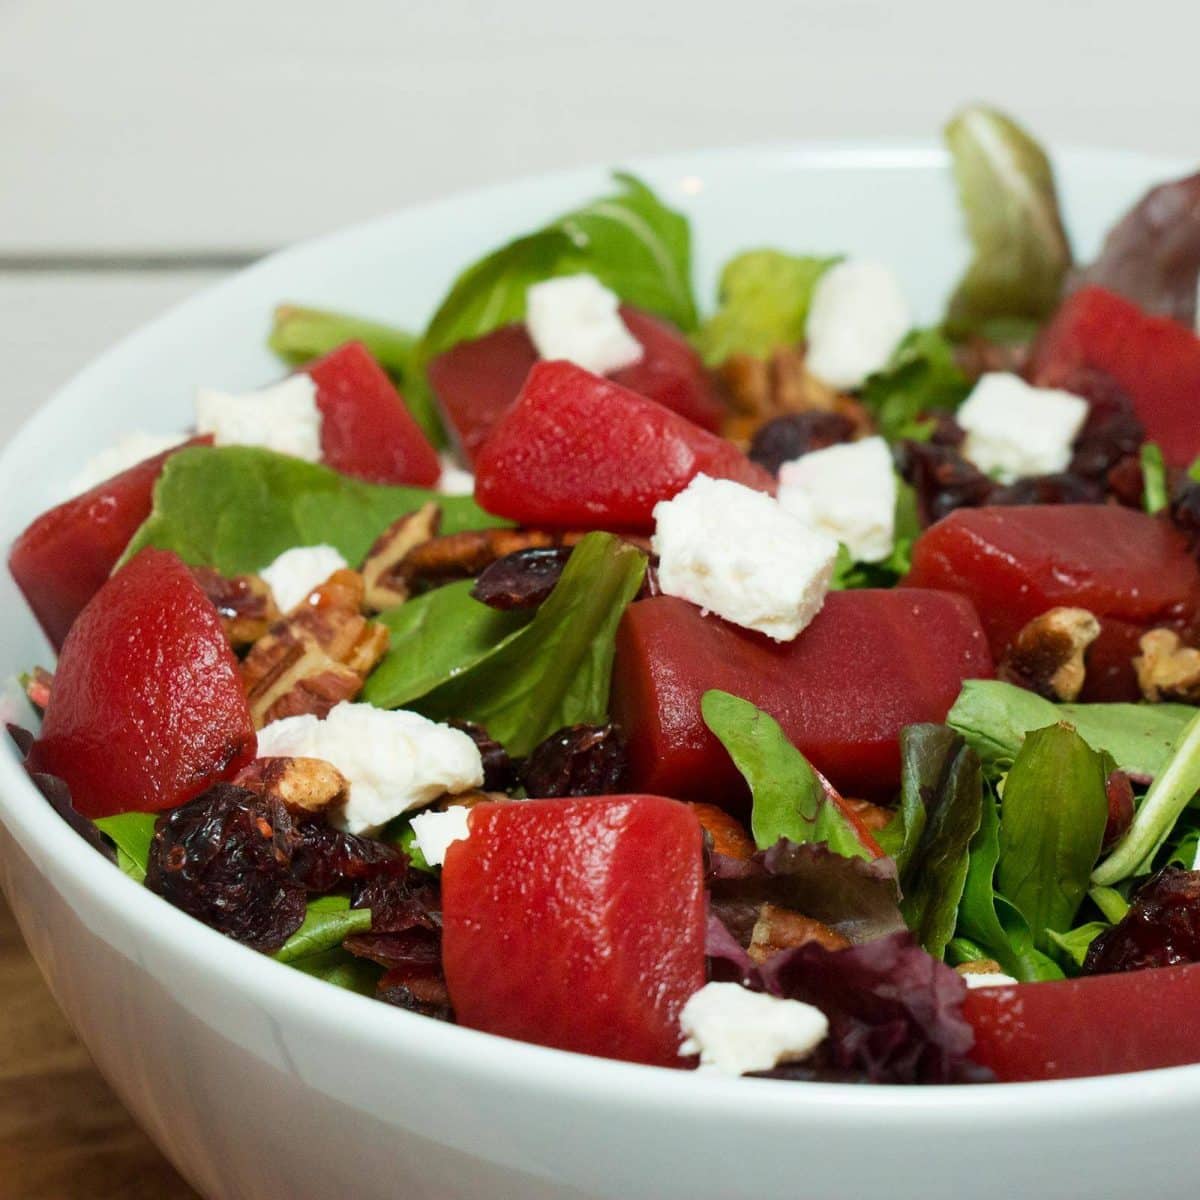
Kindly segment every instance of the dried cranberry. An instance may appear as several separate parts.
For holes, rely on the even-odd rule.
[[[932,524],[954,510],[963,507],[976,507],[987,503],[996,485],[952,447],[931,443],[904,441],[900,443],[899,464],[901,474],[915,488],[923,525]]]
[[[428,1017],[445,1021],[453,1021],[453,1014],[445,981],[439,968],[436,972],[424,972],[409,968],[392,968],[385,973],[377,987],[376,998],[386,1003]]]
[[[603,726],[575,725],[560,730],[535,747],[521,769],[521,779],[530,797],[574,797],[620,793],[627,771],[627,752],[623,736],[616,725],[608,724]]]
[[[920,414],[919,421],[930,426],[930,433],[927,441],[932,444],[957,449],[965,442],[966,432],[949,412],[939,410]]]
[[[1144,475],[1139,456],[1131,455],[1118,461],[1107,473],[1106,484],[1109,494],[1121,505],[1139,510],[1143,507]]]
[[[382,875],[356,885],[353,890],[352,906],[356,908],[370,908],[372,915],[372,932],[378,934],[402,933],[415,929],[439,931],[442,923],[440,892],[436,880],[429,874],[414,871],[403,877]]]
[[[479,576],[471,592],[473,598],[493,608],[507,610],[536,607],[544,602],[556,585],[572,552],[569,546],[527,548],[507,555],[488,565]]]
[[[1169,514],[1172,524],[1188,538],[1193,548],[1200,547],[1200,482],[1187,479],[1174,490],[1169,510]]]
[[[179,908],[218,931],[256,949],[268,952],[277,950],[302,923],[306,909],[306,887],[291,871],[298,838],[284,804],[229,784],[218,784],[195,800],[159,817],[150,849],[146,886]]]
[[[1070,472],[1075,475],[1102,482],[1111,469],[1125,457],[1137,454],[1145,436],[1144,427],[1137,416],[1131,399],[1111,375],[1096,368],[1080,367],[1060,386],[1089,402],[1089,414],[1075,442]]]
[[[465,720],[452,720],[447,723],[465,733],[473,740],[480,754],[484,772],[483,789],[489,791],[508,791],[516,782],[516,767],[503,746],[491,738],[484,726]]]
[[[854,433],[854,425],[847,417],[839,413],[821,410],[810,410],[777,417],[764,424],[754,435],[748,453],[750,459],[773,473],[777,473],[781,465],[806,453],[851,440]]]
[[[1150,879],[1134,894],[1128,911],[1121,921],[1098,936],[1091,944],[1083,968],[1086,974],[1111,973],[1200,961],[1200,872],[1167,867]]]
[[[403,852],[383,842],[343,832],[328,825],[322,815],[299,822],[297,829],[298,840],[293,857],[293,873],[311,893],[322,894],[380,878],[404,879],[408,872],[408,861]]]
[[[992,505],[1009,506],[1104,503],[1104,486],[1091,480],[1067,473],[1059,473],[1021,478],[1006,486],[995,488],[987,502]]]
[[[1108,802],[1108,818],[1102,846],[1106,849],[1114,845],[1125,833],[1132,822],[1135,806],[1134,795],[1131,780],[1123,770],[1113,770],[1106,780],[1106,791]]]

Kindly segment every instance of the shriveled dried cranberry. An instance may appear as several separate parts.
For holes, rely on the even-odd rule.
[[[988,504],[1008,506],[1103,503],[1105,493],[1102,485],[1094,481],[1068,473],[1059,473],[1021,478],[1011,484],[995,488],[988,500]]]
[[[408,872],[408,862],[403,852],[381,841],[347,833],[331,827],[321,815],[297,823],[297,843],[293,857],[293,873],[305,886],[309,892],[321,894],[378,879],[404,879]]]
[[[413,871],[403,877],[381,875],[356,885],[353,890],[352,906],[356,908],[370,908],[372,915],[372,932],[376,934],[395,934],[417,929],[439,931],[442,923],[440,892],[436,878],[426,873]]]
[[[957,508],[978,506],[988,503],[995,486],[992,480],[967,460],[953,447],[924,442],[902,441],[898,457],[901,474],[915,489],[923,525],[930,525]]]
[[[268,952],[277,950],[302,923],[306,908],[306,886],[291,870],[298,837],[284,804],[229,784],[218,784],[195,800],[159,817],[150,849],[145,886],[203,923],[253,948]]]
[[[950,412],[939,410],[920,414],[919,421],[932,427],[927,442],[935,445],[959,449],[966,439],[966,432]]]
[[[839,413],[821,410],[810,410],[776,417],[764,424],[754,435],[748,453],[750,459],[773,473],[777,473],[781,465],[806,453],[851,440],[854,433],[854,425],[847,417]]]
[[[1167,867],[1147,881],[1133,896],[1129,910],[1121,921],[1098,936],[1091,944],[1083,968],[1085,974],[1111,973],[1200,961],[1200,872]]]
[[[1120,505],[1141,510],[1143,505],[1144,475],[1139,456],[1130,454],[1116,463],[1107,473],[1106,484],[1109,493]]]
[[[454,1017],[445,981],[439,968],[436,972],[422,972],[409,968],[392,968],[385,973],[377,987],[376,998],[384,1002],[421,1015],[444,1021],[452,1021]]]
[[[1114,845],[1125,833],[1132,822],[1135,806],[1134,795],[1131,780],[1125,771],[1115,770],[1106,778],[1106,791],[1108,802],[1108,818],[1102,846],[1106,849]]]
[[[471,591],[473,598],[493,608],[507,610],[537,607],[548,597],[558,581],[572,551],[570,547],[555,546],[523,549],[498,559],[483,570]]]
[[[521,779],[530,797],[576,797],[620,793],[627,771],[627,752],[623,736],[616,725],[607,724],[602,726],[574,725],[560,730],[535,747],[521,769]]]
[[[1081,432],[1076,438],[1070,472],[1075,475],[1102,482],[1110,470],[1125,457],[1136,454],[1145,438],[1145,429],[1137,416],[1131,399],[1116,380],[1108,373],[1095,368],[1080,367],[1061,385],[1066,390],[1086,399],[1089,404],[1089,413]]]
[[[1200,546],[1200,482],[1187,479],[1175,489],[1171,499],[1169,514],[1172,524],[1186,536],[1194,549]]]
[[[486,729],[478,723],[456,719],[447,722],[453,727],[467,734],[474,742],[480,754],[484,772],[483,789],[487,791],[507,791],[516,783],[516,766],[502,745],[490,737]]]

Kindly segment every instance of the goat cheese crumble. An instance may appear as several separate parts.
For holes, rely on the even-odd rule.
[[[845,545],[855,561],[877,562],[887,558],[894,546],[897,491],[895,471],[889,447],[883,438],[878,436],[813,451],[780,466],[778,500],[784,509]]]
[[[1022,477],[1062,472],[1070,465],[1073,444],[1090,411],[1086,401],[1064,390],[1034,387],[1013,373],[995,372],[982,375],[956,414],[957,423],[967,432],[962,454],[983,471],[1007,483]]]
[[[443,811],[428,811],[417,814],[410,820],[415,842],[429,866],[443,866],[446,853],[451,843],[469,838],[469,809],[462,805],[455,805]]]
[[[894,274],[884,264],[871,260],[850,260],[835,264],[822,275],[815,287],[807,321],[807,341],[806,368],[816,377],[832,387],[851,390],[860,387],[870,375],[886,366],[894,350],[913,324],[913,314]]]
[[[632,365],[642,360],[644,349],[622,321],[619,311],[619,298],[589,273],[551,279],[531,286],[526,293],[526,327],[541,359],[564,359],[596,374],[603,375]]]
[[[302,602],[314,588],[325,582],[334,572],[348,567],[348,563],[336,548],[326,544],[295,547],[284,552],[258,573],[270,588],[280,611],[288,612]]]
[[[1000,971],[972,971],[962,973],[962,977],[968,988],[972,989],[977,988],[1006,986],[1018,984],[1018,980]]]
[[[239,445],[257,446],[313,462],[321,459],[321,415],[316,403],[317,388],[310,376],[301,372],[263,389],[243,394],[232,394],[203,388],[198,390],[195,401],[196,423],[199,433],[212,435],[216,446]]]
[[[738,483],[698,474],[680,494],[655,506],[652,549],[659,557],[658,580],[664,593],[683,598],[734,623],[765,634],[778,641],[789,641],[808,625],[824,604],[837,556],[837,542],[786,511],[774,498]]]
[[[437,491],[444,495],[473,495],[475,486],[475,478],[473,474],[459,466],[455,459],[450,454],[441,454],[440,459],[442,469],[437,484]]]
[[[784,1062],[800,1061],[809,1056],[828,1034],[828,1019],[814,1006],[749,990],[736,983],[711,982],[692,995],[682,1010],[680,1022],[685,1038],[679,1049],[680,1056],[699,1055],[701,1065],[732,1075],[768,1070]]]
[[[331,817],[332,823],[352,834],[370,834],[401,813],[428,805],[446,793],[455,794],[480,787],[484,774],[479,751],[469,735],[406,710],[387,711],[365,703],[341,702],[322,720],[310,714],[284,718],[267,725],[258,734],[258,757],[292,756],[324,759],[338,769],[351,785],[347,805]]]
[[[90,457],[66,485],[64,499],[71,499],[141,463],[181,444],[187,440],[187,435],[177,433],[164,435],[135,431],[123,435],[112,445]]]

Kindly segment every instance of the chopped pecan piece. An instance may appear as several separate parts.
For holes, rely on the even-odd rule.
[[[365,605],[371,611],[384,611],[402,604],[410,595],[404,578],[393,578],[393,572],[402,561],[414,548],[436,537],[441,521],[441,509],[435,502],[429,502],[414,512],[402,516],[385,530],[371,547],[363,563],[361,572],[365,583]]]
[[[850,946],[849,940],[826,925],[792,910],[766,903],[760,907],[758,918],[753,928],[748,954],[757,963],[761,964],[780,951],[814,942],[829,950],[845,949]]]
[[[985,975],[1002,973],[1002,968],[997,961],[990,959],[979,959],[960,964],[954,969],[961,975]]]
[[[305,757],[266,757],[256,759],[241,771],[234,781],[235,785],[282,802],[292,812],[318,812],[343,806],[348,798],[349,783],[333,765],[322,759]]]
[[[998,677],[1056,701],[1073,701],[1079,696],[1086,678],[1085,652],[1101,631],[1100,623],[1089,610],[1071,607],[1056,607],[1035,618],[1022,628],[1005,654],[997,669]]]
[[[741,823],[735,818],[716,805],[698,802],[690,804],[701,825],[711,839],[713,851],[724,856],[744,860],[749,859],[756,850],[755,843]]]
[[[872,832],[878,832],[887,826],[895,815],[892,810],[862,799],[843,798],[843,806],[853,814],[865,828]]]
[[[310,594],[305,603],[271,626],[268,632],[253,645],[240,667],[256,729],[283,717],[308,713],[322,717],[340,701],[354,699],[360,692],[366,677],[386,652],[389,640],[388,628],[365,618],[361,612],[365,593],[363,578],[352,570],[340,570]]]
[[[1168,629],[1154,629],[1143,635],[1139,642],[1141,653],[1133,660],[1140,688],[1145,699],[1152,702],[1167,700],[1193,704],[1200,703],[1200,650],[1184,645],[1178,634]]]
[[[252,575],[225,576],[211,567],[193,566],[189,570],[201,588],[217,609],[227,640],[237,650],[258,640],[281,615],[269,586],[259,577]]]

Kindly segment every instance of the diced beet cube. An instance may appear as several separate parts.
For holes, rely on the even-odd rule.
[[[524,324],[512,324],[476,339],[461,343],[433,359],[428,366],[429,380],[445,418],[466,460],[470,463],[495,426],[513,404],[538,356]],[[639,363],[611,374],[612,380],[657,402],[711,432],[718,432],[725,409],[711,376],[687,340],[666,322],[629,306],[621,306],[620,314],[631,334],[643,345],[644,357]]]
[[[899,732],[906,724],[943,721],[966,679],[992,675],[992,663],[977,616],[969,603],[948,593],[897,589],[832,592],[814,622],[793,641],[782,644],[709,615],[681,599],[664,596],[637,602],[628,609],[619,627],[612,693],[612,714],[628,738],[632,786],[736,809],[745,806],[746,789],[729,756],[701,718],[701,698],[710,688],[731,692],[769,713],[813,764],[847,797],[885,797],[899,785]]]
[[[1060,604],[1088,609],[1101,621],[1102,633],[1087,653],[1086,700],[1137,699],[1139,694],[1131,663],[1140,635],[1153,626],[1166,626],[1186,634],[1196,620],[1200,602],[1200,574],[1181,536],[1162,520],[1118,505],[1048,505],[958,509],[926,531],[914,545],[912,569],[906,582],[911,586],[941,588],[967,595],[975,605],[997,661],[1025,623]]]
[[[452,1005],[461,1024],[499,1035],[588,1054],[666,1066],[681,1066],[679,1015],[688,998],[704,984],[705,903],[701,824],[689,806],[656,795],[619,796],[480,804],[470,811],[470,836],[449,846],[443,872],[443,962]]]
[[[408,410],[393,382],[361,342],[349,342],[304,368],[317,385],[316,404],[321,413],[321,441],[323,461],[329,466],[348,475],[381,484],[406,484],[432,488],[440,476],[441,466],[436,452]]]
[[[1200,455],[1200,420],[1196,419],[1200,396],[1200,337],[1171,318],[1149,315],[1128,299],[1096,286],[1083,288],[1065,301],[1037,342],[1030,370],[1031,379],[1040,386],[1069,386],[1082,369],[1100,370],[1112,377],[1129,396],[1150,440],[1158,442],[1169,465],[1186,467]]]
[[[476,499],[488,511],[531,526],[648,532],[653,529],[653,505],[678,493],[699,473],[732,480],[769,493],[775,480],[724,439],[706,431],[651,400],[567,362],[541,362],[532,369],[518,399],[480,451],[476,460]]]
[[[52,645],[60,649],[73,621],[105,582],[133,535],[151,513],[153,488],[168,457],[184,446],[177,447],[152,457],[42,514],[16,539],[9,556],[9,569]],[[208,444],[210,438],[196,438],[185,445]]]
[[[85,607],[63,644],[41,733],[32,750],[31,766],[65,779],[78,811],[91,818],[127,811],[157,811],[189,801],[219,780],[230,778],[255,755],[256,737],[235,658],[225,638],[217,611],[179,558],[168,552],[146,548],[110,578]]]

